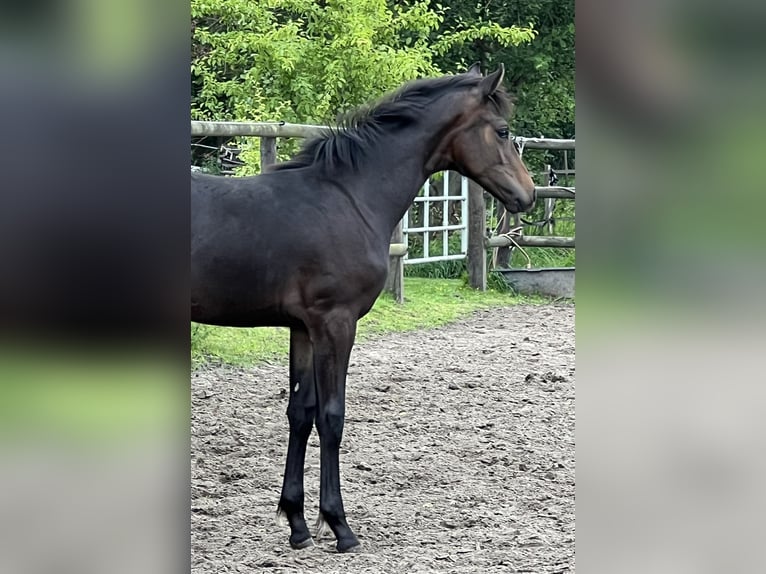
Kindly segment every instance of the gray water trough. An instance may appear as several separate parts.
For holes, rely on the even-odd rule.
[[[561,268],[535,268],[527,269],[523,268],[501,269],[497,270],[517,293],[530,295],[535,294],[561,298],[575,298],[575,267],[563,267]]]

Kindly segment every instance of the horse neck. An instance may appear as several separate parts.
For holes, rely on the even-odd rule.
[[[427,178],[439,169],[428,169],[427,164],[437,146],[441,130],[438,126],[426,131],[422,126],[409,126],[394,134],[382,134],[365,158],[361,160],[355,175],[354,194],[365,207],[375,227],[387,240],[395,226],[402,218]]]

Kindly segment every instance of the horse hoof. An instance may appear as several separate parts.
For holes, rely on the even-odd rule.
[[[308,538],[299,542],[294,542],[291,538],[290,545],[293,549],[298,550],[303,549],[314,546],[313,538],[309,537]]]
[[[336,547],[338,553],[358,553],[362,552],[362,545],[356,540],[345,544],[339,541]]]

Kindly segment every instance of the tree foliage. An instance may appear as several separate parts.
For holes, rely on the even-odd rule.
[[[513,125],[516,132],[523,135],[559,138],[573,138],[575,134],[574,125],[575,97],[575,49],[574,0],[517,0],[513,2],[486,0],[453,0],[439,29],[434,32],[437,37],[446,31],[485,26],[489,22],[505,27],[521,22],[529,23],[537,32],[535,38],[530,42],[502,45],[487,37],[478,37],[446,51],[435,59],[435,63],[446,71],[454,72],[467,63],[478,61],[485,67],[493,67],[502,61],[506,68],[505,84],[517,99]]]
[[[391,3],[383,0],[192,0],[192,119],[271,121],[281,120],[299,123],[326,123],[341,112],[377,97],[409,80],[442,72],[446,55],[481,41],[506,48],[528,43],[536,36],[530,25],[503,24],[489,20],[465,23],[458,27],[445,26],[446,7],[423,0]]]

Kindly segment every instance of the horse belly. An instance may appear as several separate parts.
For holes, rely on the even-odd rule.
[[[214,249],[209,258],[198,252],[192,261],[191,309],[192,321],[208,324],[249,327],[262,326],[290,326],[294,321],[285,311],[285,301],[291,299],[290,277],[278,271],[283,267],[268,259],[262,260],[251,257],[238,257],[234,254],[222,255]]]

